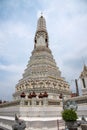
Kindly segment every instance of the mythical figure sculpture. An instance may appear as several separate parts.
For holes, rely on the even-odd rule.
[[[74,101],[72,101],[68,100],[64,105],[63,108],[65,109],[63,110],[68,109],[72,109],[76,111],[78,107],[76,102]]]
[[[12,130],[24,130],[26,127],[26,125],[24,121],[19,119],[15,113],[15,122],[12,126]]]

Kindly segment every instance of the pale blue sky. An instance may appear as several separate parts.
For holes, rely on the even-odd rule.
[[[71,82],[76,78],[78,78],[83,68],[83,63],[87,64],[87,1],[85,0],[0,0],[0,99],[5,100],[11,100],[12,98],[12,94],[13,94],[15,90],[15,86],[21,78],[30,56],[33,49],[34,43],[34,37],[36,29],[37,21],[38,17],[39,17],[41,12],[43,12],[43,14],[46,20],[47,28],[49,36],[49,46],[51,49],[55,60],[58,66],[62,73],[62,76],[66,78],[66,82],[67,80],[71,85],[73,91],[74,89],[74,83]]]

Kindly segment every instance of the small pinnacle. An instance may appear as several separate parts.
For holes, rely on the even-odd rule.
[[[41,16],[43,16],[43,12],[41,12]]]

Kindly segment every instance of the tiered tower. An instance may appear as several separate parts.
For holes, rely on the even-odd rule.
[[[64,101],[58,98],[61,97],[63,100],[66,96],[69,100],[76,101],[78,104],[78,111],[77,111],[80,118],[83,115],[87,116],[87,85],[87,79],[87,66],[84,66],[84,69],[81,75],[82,80],[83,84],[84,95],[71,98],[69,98],[71,93],[69,87],[68,83],[61,77],[61,73],[58,68],[56,64],[51,51],[49,47],[48,40],[48,35],[46,27],[46,22],[43,16],[41,16],[38,21],[37,25],[37,29],[35,34],[34,43],[34,48],[31,56],[27,66],[24,72],[23,77],[18,83],[16,86],[16,89],[14,95],[13,93],[14,101],[9,102],[0,104],[0,126],[7,129],[11,130],[14,123],[14,115],[16,114],[20,119],[25,120],[26,124],[26,130],[46,130],[51,129],[49,130],[65,129],[65,124],[61,119],[61,113],[63,109],[62,105],[63,105],[61,101]],[[21,123],[20,126],[21,128]]]
[[[46,27],[46,23],[45,18],[41,15],[39,19],[38,20],[37,25],[37,29],[35,34],[34,43],[34,51],[33,49],[32,54],[28,63],[27,67],[24,72],[23,77],[16,86],[16,90],[13,96],[15,100],[20,98],[21,93],[24,92],[26,96],[26,100],[28,98],[29,94],[30,93],[35,92],[35,93],[37,96],[36,98],[38,98],[38,95],[45,92],[48,94],[48,98],[51,99],[55,99],[55,101],[58,100],[59,96],[61,93],[68,97],[70,96],[70,91],[68,83],[61,77],[61,73],[59,69],[56,64],[51,51],[49,47],[48,41],[49,43],[48,33]]]
[[[84,71],[82,71],[80,76],[81,80],[82,88],[82,93],[83,95],[87,95],[87,66],[85,64],[83,70]]]

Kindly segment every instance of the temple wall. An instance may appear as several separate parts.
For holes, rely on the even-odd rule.
[[[29,106],[26,105],[22,106],[12,106],[8,107],[0,108],[0,116],[5,116],[14,117],[16,113],[18,116],[25,117],[61,117],[62,106],[60,105],[56,106],[58,105],[54,106],[56,105],[50,106],[40,106],[34,107],[36,106]],[[78,104],[78,107],[77,112],[79,117],[81,117],[83,115],[87,117],[87,103],[82,103],[84,104]]]
[[[20,107],[20,116],[25,117],[55,117],[59,116],[60,118],[61,114],[62,108],[61,106],[55,106],[57,107],[53,106],[48,107],[50,106],[45,106],[41,107],[43,106],[39,107],[40,106],[36,107]]]
[[[8,129],[8,130],[12,130],[12,126],[14,122],[14,120],[10,119],[11,120],[7,119],[2,119],[0,116],[0,127]]]
[[[25,117],[55,117],[59,116],[60,118],[61,114],[62,108],[61,106],[54,106],[56,105],[52,106],[35,106],[37,107],[33,106],[24,105],[22,106],[14,106],[8,107],[0,108],[0,116],[5,116],[14,117],[16,113],[18,116]]]
[[[30,130],[49,130],[47,129],[54,130],[58,130],[58,128],[61,130],[65,128],[65,124],[64,121],[60,120],[52,120],[48,121],[33,121],[25,123],[27,124],[27,129]]]
[[[56,118],[57,119],[50,119],[52,120],[46,119],[46,121],[39,120],[38,122],[38,119],[34,119],[33,121],[30,121],[26,119],[24,119],[26,123],[26,127],[25,130],[49,130],[47,129],[53,130],[57,130],[59,128],[61,130],[65,128],[65,124],[63,120],[60,120]],[[13,121],[11,117],[10,119],[0,119],[0,126],[10,130],[12,130],[12,126],[14,123],[14,119]]]
[[[87,103],[82,103],[84,104],[79,104],[78,107],[77,113],[79,117],[82,117],[83,114],[87,119]]]
[[[6,107],[0,108],[0,116],[9,116],[14,117],[16,113],[17,114],[19,115],[19,111],[20,107],[18,106],[9,106],[11,107]]]
[[[0,126],[2,126],[9,129],[10,130],[12,130],[12,123],[13,125],[15,118],[14,120],[14,115],[16,114],[20,115],[20,119],[21,119],[25,120],[27,128],[25,129],[28,130],[35,130],[33,129],[39,130],[43,129],[44,130],[50,129],[51,130],[56,130],[58,127],[58,122],[59,124],[59,128],[61,128],[60,130],[65,127],[61,117],[62,106],[42,106],[44,107],[40,106],[37,107],[33,106],[14,106],[12,107],[0,108]],[[78,108],[77,113],[78,113],[78,117],[82,117],[83,114],[86,118],[87,116],[87,103],[82,103],[84,104],[78,104]]]

